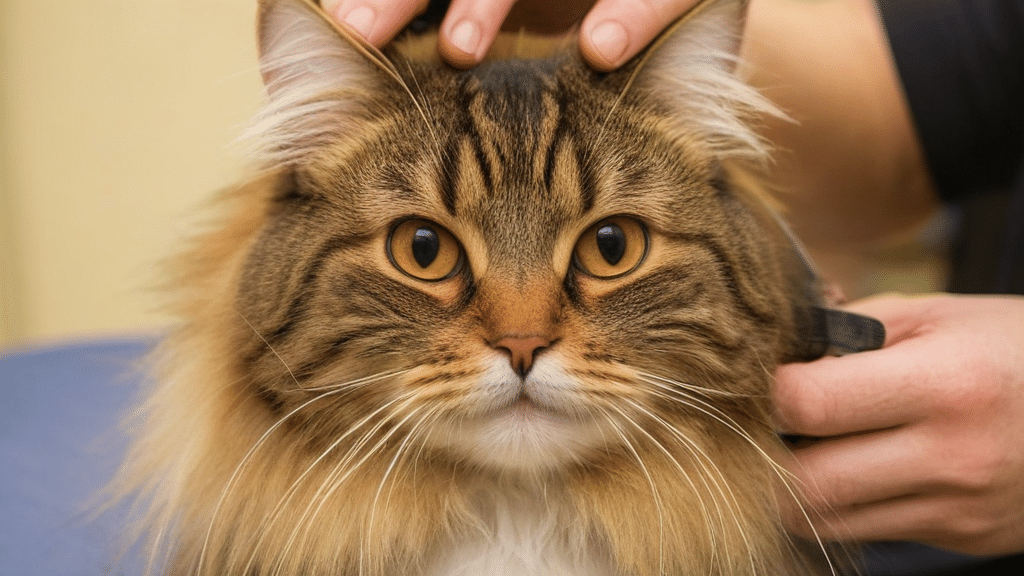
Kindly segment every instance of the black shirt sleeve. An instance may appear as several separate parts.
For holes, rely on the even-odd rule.
[[[1011,189],[1024,155],[1024,0],[877,0],[896,63],[929,166],[941,196],[946,200],[961,199],[976,192]]]

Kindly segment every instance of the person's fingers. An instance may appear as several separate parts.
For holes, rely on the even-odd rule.
[[[492,43],[515,0],[453,0],[440,27],[439,51],[448,62],[458,67],[466,68],[474,65],[481,61]]]
[[[378,47],[382,46],[390,40],[416,15],[426,9],[429,0],[339,0],[332,6],[325,2],[325,7],[336,20],[347,25],[361,35],[365,40]]]
[[[772,389],[776,423],[779,430],[786,434],[821,438],[891,428],[916,421],[928,414],[934,382],[943,368],[927,354],[928,343],[907,337],[916,332],[921,322],[918,306],[910,299],[890,297],[855,303],[848,309],[878,318],[885,324],[887,333],[885,348],[839,357],[828,357],[807,363],[790,364],[779,367]]]
[[[794,534],[808,538],[819,537],[826,540],[853,541],[909,541],[932,542],[946,531],[946,511],[941,500],[913,495],[905,497],[853,507],[820,512],[807,509],[806,517],[801,513],[797,519],[787,521],[787,529]]]
[[[794,534],[808,538],[820,537],[825,540],[848,541],[912,541],[969,554],[984,555],[997,555],[1017,552],[1011,540],[992,535],[1003,527],[993,523],[983,511],[975,512],[985,506],[979,501],[976,507],[965,506],[962,496],[951,494],[945,496],[915,495],[827,512],[819,515],[809,511],[810,524],[802,515],[798,521],[787,524],[787,528]]]
[[[916,428],[909,427],[841,437],[800,445],[793,450],[792,463],[789,467],[806,504],[818,511],[837,510],[903,497],[936,487],[936,478],[942,478],[942,471],[935,468],[942,465],[936,458],[928,458],[936,452],[927,437]]]
[[[696,4],[698,0],[599,0],[583,20],[580,32],[580,51],[586,61],[595,68],[602,71],[613,70],[635,55],[648,44],[669,24]]]
[[[918,346],[904,346],[836,358],[824,358],[810,363],[783,365],[777,371],[772,390],[775,424],[782,434],[819,438],[890,428],[914,422],[926,416],[930,389],[927,377],[935,367],[926,364],[916,353]]]

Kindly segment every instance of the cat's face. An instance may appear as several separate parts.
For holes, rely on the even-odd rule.
[[[324,443],[375,413],[405,431],[414,449],[503,469],[540,470],[568,466],[629,448],[631,437],[680,431],[690,436],[722,419],[707,409],[708,398],[755,428],[765,422],[768,372],[782,356],[792,322],[782,237],[764,207],[737,182],[736,164],[756,139],[736,127],[739,111],[725,111],[713,118],[691,117],[643,86],[659,68],[600,75],[583,66],[569,44],[542,61],[496,60],[469,71],[455,71],[406,47],[391,52],[401,83],[372,68],[359,55],[309,60],[319,41],[335,52],[355,51],[322,24],[306,23],[322,35],[300,50],[285,31],[264,31],[265,70],[273,99],[289,103],[267,114],[272,153],[287,164],[242,271],[235,306],[247,326],[237,348],[256,393],[279,415],[310,402],[292,421],[312,444]],[[727,72],[715,57],[701,56],[711,69],[695,76],[692,99]],[[287,112],[303,101],[326,127],[312,134]],[[360,85],[336,84],[315,75],[343,65]],[[286,67],[301,54],[305,70]],[[720,143],[707,143],[717,128]]]

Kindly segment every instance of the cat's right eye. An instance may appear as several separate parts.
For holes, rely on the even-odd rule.
[[[640,222],[627,216],[615,216],[603,220],[589,228],[579,239],[574,250],[574,259],[578,267],[587,274],[597,278],[608,279],[620,277],[633,271],[640,265],[647,253],[648,238],[646,230]]]
[[[463,251],[457,240],[446,230],[437,224],[427,220],[414,218],[399,222],[391,231],[386,246],[389,259],[397,269],[414,278],[426,281],[437,281],[452,277],[460,270],[464,259]]]

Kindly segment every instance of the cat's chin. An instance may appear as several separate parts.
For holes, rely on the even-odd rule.
[[[572,416],[524,392],[503,402],[492,404],[488,409],[442,422],[435,432],[427,435],[427,443],[472,464],[499,472],[530,474],[550,472],[587,460],[606,445],[608,438],[614,437],[614,431],[602,430],[600,420],[590,417]]]
[[[575,420],[545,408],[524,397],[495,413],[459,423],[455,428],[456,432],[442,439],[449,449],[453,449],[474,464],[498,471],[529,474],[555,471],[589,459],[607,443],[609,431],[602,430],[597,420]]]

